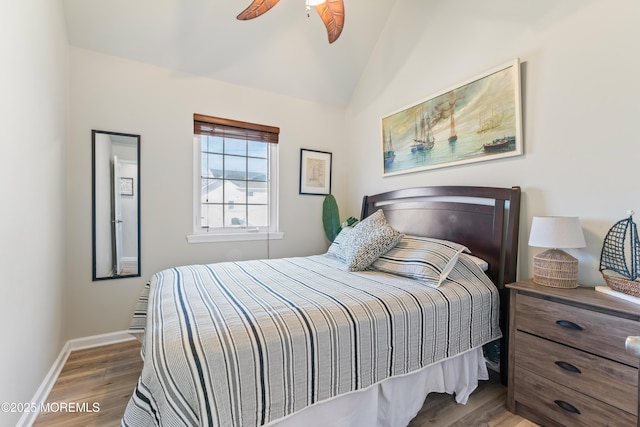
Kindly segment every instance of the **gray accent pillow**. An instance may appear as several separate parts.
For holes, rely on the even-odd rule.
[[[458,260],[460,253],[470,251],[464,246],[454,242],[432,238],[406,235],[397,245],[372,263],[371,268],[381,271],[415,279],[429,286],[438,287],[446,279]]]
[[[385,253],[395,246],[402,238],[403,234],[391,227],[387,222],[382,210],[379,210],[374,213],[357,224],[353,229],[343,244],[344,248],[345,260],[349,271],[360,271],[364,270],[368,267],[381,255]]]

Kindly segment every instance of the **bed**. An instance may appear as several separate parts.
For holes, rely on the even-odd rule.
[[[390,230],[379,239],[392,249],[376,254],[370,242],[364,243],[353,257],[354,239],[344,231],[342,249],[336,241],[325,255],[185,266],[160,271],[152,277],[147,295],[143,295],[132,324],[143,324],[143,371],[122,419],[122,426],[301,426],[406,426],[430,392],[454,393],[458,402],[463,404],[481,379],[488,379],[482,346],[500,339],[504,349],[509,296],[502,285],[515,280],[520,188],[456,187],[420,187],[364,196],[360,224],[349,231],[364,236],[376,235],[380,216]],[[437,280],[398,273],[395,265],[409,265],[395,257],[402,245],[415,240],[420,245],[444,245],[458,255],[440,260],[450,269]],[[367,257],[377,260],[363,268],[345,268],[345,260],[335,253],[346,249],[349,267]],[[506,383],[506,352],[501,352],[501,375]],[[486,273],[478,266],[486,261]]]

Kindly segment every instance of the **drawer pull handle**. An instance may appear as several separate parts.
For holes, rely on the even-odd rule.
[[[583,328],[575,323],[565,320],[559,320],[555,323],[562,327],[573,330],[581,331],[584,329]]]
[[[567,362],[561,361],[556,361],[555,364],[561,368],[567,371],[580,374],[581,370],[575,366]]]
[[[560,400],[555,400],[554,403],[555,403],[562,409],[568,412],[570,412],[576,414],[580,414],[580,411],[574,406],[564,401]]]

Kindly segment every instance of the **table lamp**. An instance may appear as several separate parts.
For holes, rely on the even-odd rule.
[[[533,257],[533,281],[537,284],[551,287],[564,288],[574,288],[578,286],[578,260],[560,249],[581,248],[587,246],[578,217],[547,216],[548,217],[533,217],[529,241],[529,246],[551,248]]]

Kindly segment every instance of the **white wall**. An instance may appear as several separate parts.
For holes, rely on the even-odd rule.
[[[2,199],[0,210],[0,292],[0,334],[3,340],[0,355],[0,402],[29,402],[57,356],[62,346],[63,288],[65,284],[66,212],[66,133],[68,86],[68,53],[61,2],[48,0],[3,1],[0,7],[0,51],[3,57],[0,72],[0,113],[0,145],[3,159],[0,171],[0,192]],[[22,414],[0,412],[0,426],[14,426]]]
[[[533,2],[521,0],[432,0],[398,0],[348,109],[347,119],[351,158],[357,159],[349,170],[349,210],[358,212],[361,197],[365,194],[419,185],[443,185],[522,186],[523,194],[520,234],[519,277],[526,278],[532,275],[531,257],[543,249],[528,247],[527,243],[532,215],[567,215],[580,217],[588,248],[568,251],[580,260],[580,282],[589,286],[603,283],[597,270],[602,240],[610,226],[632,208],[640,213],[640,192],[638,188],[638,166],[640,159],[640,145],[636,124],[640,115],[640,91],[638,43],[640,39],[640,3],[636,0],[545,0]],[[502,64],[518,56],[521,62],[525,156],[382,178],[380,119],[387,114]]]
[[[322,196],[298,195],[300,148],[319,149],[334,153],[333,177],[334,193],[339,203],[346,204],[346,171],[344,110],[237,86],[75,48],[70,48],[71,93],[70,110],[69,180],[73,186],[69,199],[67,316],[65,326],[66,339],[127,329],[141,287],[155,271],[175,265],[256,258],[306,255],[324,252],[328,247],[321,223]],[[280,225],[285,234],[284,240],[234,243],[187,244],[186,237],[192,230],[193,113],[203,114],[280,127],[279,161],[280,165]],[[137,134],[141,134],[141,156],[139,165],[141,174],[141,277],[97,282],[91,282],[91,129]]]

